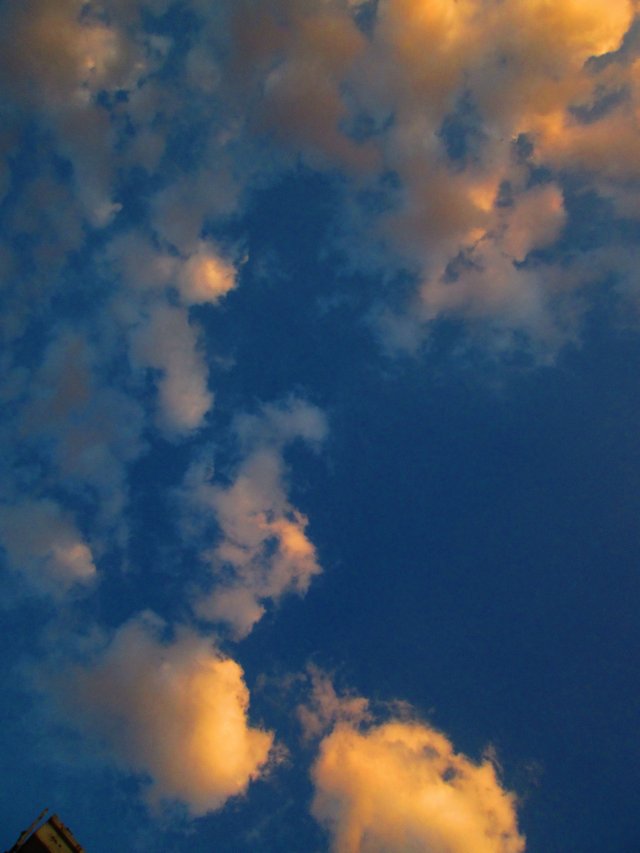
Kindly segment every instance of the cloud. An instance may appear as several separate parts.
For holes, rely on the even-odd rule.
[[[112,151],[115,141],[108,117],[94,98],[102,90],[129,86],[136,80],[144,66],[143,57],[127,37],[124,29],[106,26],[91,9],[77,0],[27,0],[19,4],[12,4],[3,12],[1,49],[4,57],[2,78],[4,93],[17,105],[35,107],[39,112],[38,121],[55,134],[57,152],[70,160],[73,166],[73,181],[77,202],[92,226],[104,227],[121,207],[113,201],[111,190],[114,178],[114,159]]]
[[[416,325],[426,335],[429,321],[448,314],[485,318],[490,324],[522,330],[556,348],[562,336],[549,334],[549,327],[559,327],[553,289],[567,265],[557,258],[539,275],[523,274],[515,262],[524,262],[533,250],[556,243],[567,217],[558,183],[531,187],[531,162],[552,169],[594,168],[596,177],[605,170],[602,163],[579,161],[579,151],[589,137],[605,133],[598,121],[589,126],[570,120],[573,105],[592,99],[600,86],[612,87],[605,76],[588,70],[584,63],[592,56],[617,49],[633,19],[632,3],[620,0],[610,8],[598,0],[584,4],[568,0],[550,5],[535,0],[504,4],[489,2],[454,3],[447,0],[426,5],[415,0],[389,0],[380,4],[371,49],[364,62],[368,73],[357,80],[362,106],[394,117],[376,138],[386,166],[399,177],[398,201],[377,222],[384,240],[413,265],[420,283],[419,298],[406,304],[414,323],[397,318],[393,324],[382,310],[385,333],[415,349]],[[462,254],[471,259],[468,275],[459,275],[453,283],[446,279],[447,268]],[[515,141],[527,138],[533,149],[528,164],[518,157]],[[633,156],[628,152],[620,160],[633,168]],[[512,198],[509,204],[502,202],[505,188]],[[564,280],[576,287],[570,274]],[[566,157],[558,154],[567,145]]]
[[[199,348],[196,328],[190,323],[187,310],[159,302],[151,307],[147,317],[132,333],[131,353],[135,366],[155,369],[160,372],[158,380],[158,424],[170,434],[184,434],[201,426],[207,412],[213,403],[213,396],[207,386],[207,368]]]
[[[424,723],[393,720],[361,730],[349,722],[338,722],[333,731],[322,740],[312,774],[315,791],[311,812],[329,831],[333,850],[337,853],[362,853],[381,850],[424,851],[431,853],[518,853],[525,849],[525,843],[517,828],[514,796],[502,789],[493,763],[487,758],[478,764],[456,751],[447,737]]]
[[[345,722],[356,727],[365,722],[369,722],[373,719],[369,709],[369,703],[365,698],[353,695],[339,695],[336,691],[330,677],[320,669],[312,664],[307,669],[311,685],[311,693],[306,703],[298,706],[297,715],[306,739],[314,738],[324,734],[333,727],[336,722]]]
[[[102,375],[103,366],[110,356],[98,345],[92,346],[83,333],[63,327],[57,330],[45,352],[40,366],[24,377],[18,402],[23,403],[13,441],[17,446],[20,442],[32,445],[41,456],[55,481],[74,491],[93,492],[98,498],[100,516],[113,522],[119,515],[126,501],[126,466],[142,449],[143,410],[140,404],[129,395],[110,386]]]
[[[174,439],[198,429],[213,403],[213,395],[208,387],[208,369],[198,328],[189,315],[189,306],[205,304],[214,305],[236,286],[237,268],[211,241],[200,240],[190,255],[181,257],[166,247],[161,248],[140,232],[130,231],[115,238],[106,248],[102,257],[102,266],[105,273],[120,284],[114,291],[111,303],[111,321],[127,331],[130,359],[135,369],[149,370],[158,390],[156,420],[159,427]]]
[[[4,10],[5,86],[15,104],[35,107],[53,135],[53,149],[72,164],[73,200],[55,242],[75,250],[82,218],[96,228],[109,224],[120,205],[119,179],[133,167],[154,174],[163,163],[162,179],[149,187],[146,224],[162,246],[152,264],[160,278],[169,272],[184,305],[214,301],[235,285],[233,265],[202,237],[206,225],[241,213],[249,188],[276,179],[301,157],[318,170],[340,171],[349,183],[348,201],[338,217],[347,253],[359,264],[371,259],[393,270],[409,270],[417,279],[414,295],[392,319],[384,303],[373,310],[386,343],[416,350],[435,319],[452,314],[525,333],[552,348],[576,336],[581,311],[558,320],[554,288],[578,295],[581,283],[566,257],[550,255],[542,275],[524,276],[518,268],[542,245],[553,250],[569,217],[562,200],[562,186],[568,172],[614,201],[619,216],[636,217],[638,62],[634,45],[618,51],[638,9],[631,0],[561,0],[551,5],[541,0],[519,0],[507,4],[491,0],[386,0],[376,4],[364,28],[358,4],[344,0],[266,0],[262,3],[188,4],[198,22],[183,53],[169,38],[147,30],[136,3],[118,3],[106,14],[78,0],[29,0]],[[462,254],[475,253],[473,277],[446,294],[445,270]],[[179,408],[192,411],[182,426],[174,408],[165,421],[179,431],[198,421],[205,401],[193,386]],[[539,168],[549,173],[547,189],[534,186]],[[361,201],[374,193],[385,201],[374,209]],[[175,397],[175,382],[169,377],[162,394]],[[159,1],[152,6],[160,16],[169,6]],[[512,204],[501,203],[508,188]],[[521,157],[525,141],[531,152]]]
[[[236,286],[236,269],[230,262],[225,259],[212,247],[201,241],[197,249],[188,259],[180,270],[179,279],[180,295],[186,304],[193,304],[214,303]]]
[[[568,279],[553,263],[545,262],[523,265],[523,261],[534,251],[548,247],[558,239],[566,220],[562,194],[556,184],[546,184],[523,191],[507,208],[499,208],[494,215],[491,232],[469,246],[423,282],[419,292],[420,302],[415,311],[418,318],[428,322],[442,314],[460,311],[469,319],[488,321],[498,327],[525,330],[536,340],[555,350],[560,342],[566,339],[566,331],[561,325],[563,319],[553,302],[566,289]]]
[[[261,122],[272,131],[285,146],[296,145],[311,161],[324,160],[330,164],[339,163],[357,171],[369,171],[379,163],[376,151],[368,142],[358,143],[341,131],[341,126],[348,121],[348,106],[341,96],[341,84],[366,47],[366,41],[350,16],[335,6],[326,11],[319,5],[303,13],[292,14],[293,37],[288,38],[286,60],[267,74],[264,86],[265,95]],[[238,25],[240,38],[242,34],[241,27],[250,25],[246,19]]]
[[[228,799],[245,793],[251,781],[259,778],[266,768],[273,742],[273,733],[250,725],[248,718],[249,693],[239,664],[221,653],[209,642],[188,629],[179,629],[171,642],[160,640],[162,626],[156,618],[147,614],[134,619],[119,629],[104,652],[91,664],[73,669],[59,682],[60,700],[67,712],[90,734],[102,740],[108,752],[122,768],[151,780],[145,797],[153,807],[168,799],[183,802],[193,817],[220,809]]]
[[[253,80],[262,97],[254,101],[259,130],[274,121],[287,136],[277,144],[291,146],[318,169],[338,169],[351,181],[348,202],[340,218],[344,249],[357,265],[371,261],[390,270],[408,270],[416,277],[416,292],[395,315],[383,304],[374,310],[386,343],[416,351],[434,319],[453,314],[498,333],[519,332],[551,352],[578,335],[582,280],[559,242],[571,214],[565,209],[563,187],[568,174],[614,200],[620,215],[635,217],[637,176],[637,61],[632,48],[616,53],[633,22],[636,5],[629,0],[547,3],[542,0],[522,0],[507,4],[486,0],[421,2],[417,0],[383,0],[363,33],[353,3],[263,3],[258,29],[247,5],[239,4],[233,16],[233,47],[245,56],[230,68],[242,67],[247,91]],[[471,259],[469,275],[459,275],[451,288],[447,272],[461,255]],[[541,248],[548,250],[544,265],[535,270]],[[382,202],[368,208],[366,199],[373,196]],[[607,62],[593,63],[593,57],[608,57]],[[572,293],[575,305],[565,311]]]
[[[6,83],[18,101],[35,98],[50,118],[60,152],[73,163],[76,200],[95,227],[107,223],[113,214],[117,169],[128,162],[154,168],[177,128],[190,126],[202,136],[195,159],[168,172],[148,202],[152,228],[183,257],[173,272],[185,304],[211,300],[234,286],[230,265],[201,241],[204,221],[236,212],[251,181],[268,179],[292,161],[280,155],[289,147],[322,170],[340,168],[354,179],[354,190],[392,174],[399,185],[384,213],[341,218],[352,254],[368,255],[376,242],[386,246],[388,264],[409,264],[420,279],[415,299],[405,309],[418,315],[410,322],[383,323],[384,330],[414,329],[404,336],[415,349],[416,329],[426,334],[430,320],[449,313],[485,318],[535,334],[555,322],[551,298],[530,299],[533,314],[548,313],[545,322],[529,317],[521,296],[524,276],[504,263],[498,273],[505,299],[493,299],[494,258],[503,251],[521,263],[536,246],[542,220],[531,208],[530,165],[534,163],[553,170],[585,169],[600,192],[611,194],[625,216],[633,211],[635,196],[628,183],[637,175],[636,137],[637,69],[630,52],[597,67],[589,59],[618,49],[633,20],[634,6],[629,0],[602,2],[522,0],[507,5],[487,0],[420,2],[416,0],[387,0],[378,4],[367,34],[359,26],[357,4],[342,2],[279,2],[222,4],[215,11],[192,3],[201,23],[170,84],[152,73],[169,59],[168,39],[144,31],[135,4],[119,4],[107,18],[73,0],[58,4],[32,0],[9,13],[6,30],[21,34],[7,46]],[[482,239],[485,259],[468,287],[458,287],[456,298],[432,298],[447,267],[460,253],[470,251]],[[574,111],[624,92],[611,110],[584,122]],[[528,166],[514,158],[514,140],[526,137],[533,148]],[[498,205],[501,189],[508,184],[514,200],[510,208]],[[561,204],[549,221],[550,235],[559,235],[553,224],[567,218]],[[127,92],[105,109],[98,94]],[[444,128],[453,128],[453,147]]]
[[[234,430],[242,446],[247,450],[267,446],[271,446],[280,450],[287,444],[297,439],[301,439],[313,449],[317,450],[327,437],[328,429],[326,418],[320,409],[296,397],[292,397],[278,404],[270,403],[263,405],[258,414],[239,413],[234,420]]]
[[[327,429],[324,417],[318,409],[299,400],[292,399],[283,405],[265,405],[259,415],[241,415],[235,421],[235,432],[245,454],[228,486],[213,483],[206,465],[196,464],[189,473],[184,486],[187,499],[200,514],[212,513],[219,527],[220,540],[205,556],[211,566],[215,580],[212,593],[198,600],[196,607],[198,615],[211,621],[228,623],[237,639],[245,636],[263,615],[266,601],[276,602],[289,593],[305,594],[314,576],[321,572],[315,547],[306,535],[307,518],[289,502],[286,493],[284,447],[297,438],[316,446],[323,440]]]
[[[80,98],[81,87],[92,85],[107,85],[113,81],[121,51],[117,32],[95,20],[81,20],[82,3],[78,0],[26,0],[26,2],[7,8],[4,13],[5,21],[3,47],[6,61],[3,65],[4,75],[10,83],[10,92],[26,99],[35,98],[65,106],[72,97]]]
[[[34,589],[58,596],[68,591],[74,586],[90,584],[96,577],[96,569],[90,549],[69,515],[50,499],[24,500],[11,505],[0,505],[0,541],[6,552],[9,563],[15,571],[24,572]]]

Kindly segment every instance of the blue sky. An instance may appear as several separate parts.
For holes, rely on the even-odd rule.
[[[0,190],[1,418],[0,571],[3,630],[0,754],[6,786],[1,813],[7,847],[45,806],[57,811],[88,851],[428,851],[432,853],[630,853],[640,846],[637,812],[640,511],[638,282],[638,6],[631,0],[465,0],[246,0],[242,2],[25,0],[0,6],[2,100]]]

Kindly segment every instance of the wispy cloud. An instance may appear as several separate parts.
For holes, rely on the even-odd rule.
[[[26,573],[28,579],[35,590],[58,596],[76,585],[86,585],[95,579],[96,571],[91,551],[69,515],[51,500],[28,500],[9,505],[0,505],[0,541],[5,549],[10,563],[14,570]]]
[[[206,465],[198,464],[190,473],[185,484],[190,505],[201,513],[212,513],[220,528],[220,541],[204,556],[210,563],[216,582],[211,593],[197,600],[196,609],[198,615],[214,622],[227,622],[237,638],[245,636],[264,613],[267,601],[275,603],[288,593],[304,594],[314,576],[321,572],[314,546],[306,535],[307,519],[288,500],[286,492],[286,468],[283,457],[285,446],[298,438],[316,446],[325,438],[327,428],[324,416],[318,409],[300,400],[293,399],[282,405],[268,405],[257,415],[238,416],[235,423],[235,431],[243,451],[243,457],[228,487],[210,481]]]

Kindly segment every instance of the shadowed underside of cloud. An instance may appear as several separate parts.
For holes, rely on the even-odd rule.
[[[67,712],[87,731],[101,740],[121,768],[151,781],[145,797],[155,806],[163,800],[180,800],[194,817],[218,809],[230,798],[245,793],[251,780],[258,778],[265,769],[273,742],[273,733],[249,725],[248,716],[249,695],[240,665],[221,653],[209,642],[190,630],[181,629],[172,642],[162,642],[159,636],[162,626],[156,618],[146,613],[121,627],[102,654],[92,665],[70,671],[61,685],[68,704]]]

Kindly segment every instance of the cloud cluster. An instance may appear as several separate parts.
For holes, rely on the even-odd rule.
[[[88,340],[86,334],[63,325],[44,350],[39,365],[30,371],[18,366],[7,371],[0,386],[6,405],[2,435],[4,450],[1,495],[3,505],[0,541],[14,570],[22,571],[37,591],[58,594],[70,590],[76,580],[86,580],[96,572],[94,551],[103,549],[106,536],[120,541],[126,532],[126,520],[123,515],[127,491],[127,466],[146,447],[142,435],[145,414],[137,398],[103,380],[100,347]],[[92,514],[94,523],[84,536],[79,535],[74,517],[79,504]]]
[[[0,138],[0,298],[2,438],[7,448],[0,491],[0,539],[8,564],[49,595],[94,590],[105,540],[126,548],[131,465],[158,435],[176,445],[199,441],[215,399],[210,350],[199,319],[241,283],[243,211],[252,190],[275,181],[301,160],[313,169],[340,176],[345,193],[338,215],[340,247],[351,263],[387,273],[407,272],[416,285],[403,302],[382,288],[371,313],[388,346],[416,350],[439,317],[460,316],[472,327],[525,334],[552,353],[580,330],[582,287],[615,272],[617,290],[627,303],[638,303],[636,254],[617,252],[622,237],[603,236],[578,252],[566,234],[581,232],[579,204],[569,205],[569,193],[591,191],[620,220],[638,222],[640,63],[635,37],[636,0],[379,0],[222,0],[85,2],[81,0],[23,0],[0,8],[2,111]],[[245,791],[267,762],[274,735],[248,724],[248,694],[239,665],[189,629],[163,644],[153,624],[141,618],[121,627],[97,663],[75,672],[79,705],[125,766],[151,777],[151,798],[181,799],[198,815]],[[491,762],[473,764],[427,725],[397,721],[360,728],[369,719],[365,700],[344,699],[316,672],[311,703],[300,715],[309,737],[333,725],[314,768],[316,816],[332,830],[337,850],[397,849],[462,850],[513,853],[524,848],[515,824],[514,799],[501,789]],[[240,454],[228,477],[193,463],[180,493],[184,515],[205,517],[216,524],[217,539],[196,543],[209,568],[210,590],[195,597],[195,617],[228,626],[235,641],[246,636],[268,607],[290,593],[304,594],[320,567],[306,519],[290,499],[286,450],[296,440],[318,447],[328,428],[320,410],[295,398],[234,419],[230,431]],[[173,38],[163,16],[179,6],[190,14],[188,38]]]
[[[362,731],[347,722],[339,723],[321,743],[318,757],[312,769],[312,777],[316,789],[312,807],[313,814],[330,832],[335,853],[362,853],[381,850],[426,851],[435,853],[522,853],[525,843],[517,828],[514,797],[501,787],[493,764],[488,759],[478,764],[457,752],[447,737],[425,724],[393,720]]]
[[[243,415],[236,419],[235,430],[243,452],[243,457],[229,485],[223,486],[211,481],[206,466],[196,465],[187,478],[186,487],[191,505],[201,513],[213,513],[220,530],[220,541],[206,555],[216,579],[213,592],[197,601],[196,608],[198,615],[214,622],[227,622],[237,639],[247,635],[264,613],[266,601],[277,602],[288,593],[305,594],[314,575],[321,571],[314,546],[306,535],[307,519],[289,501],[286,493],[284,451],[287,444],[299,438],[315,447],[324,439],[327,427],[323,414],[316,408],[300,400],[292,399],[283,405],[266,405],[259,415]]]
[[[141,775],[151,783],[145,795],[151,804],[158,805],[164,800],[178,800],[186,805],[193,817],[219,809],[229,798],[243,794],[251,781],[258,778],[265,770],[273,742],[273,733],[250,725],[248,718],[249,695],[240,665],[216,649],[210,642],[188,629],[180,629],[172,641],[163,642],[160,637],[162,625],[148,613],[122,626],[97,661],[67,673],[64,686],[67,698],[73,696],[73,707],[66,710],[85,728],[102,739],[109,752],[125,770]]]
[[[57,137],[60,153],[72,159],[74,193],[82,213],[94,227],[106,225],[121,206],[113,200],[114,162],[112,151],[115,140],[105,111],[101,110],[96,97],[100,91],[132,85],[145,68],[144,54],[127,35],[124,29],[106,26],[94,4],[85,5],[79,0],[28,0],[20,4],[12,4],[3,11],[1,48],[4,58],[1,82],[9,102],[16,110],[37,109],[40,122]]]

